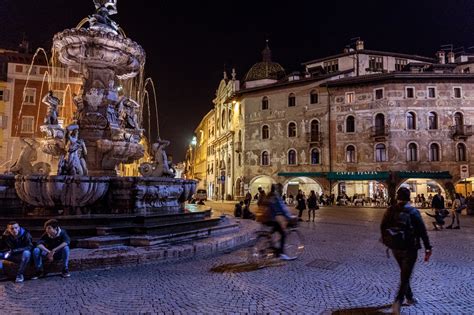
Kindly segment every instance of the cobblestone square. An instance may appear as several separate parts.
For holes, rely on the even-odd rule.
[[[379,225],[384,209],[362,208],[327,207],[318,210],[316,222],[302,222],[299,230],[303,233],[306,247],[302,256],[296,261],[284,262],[277,261],[269,267],[258,269],[239,268],[246,260],[246,248],[211,256],[177,261],[72,273],[72,277],[68,279],[53,275],[34,281],[27,280],[22,285],[4,281],[0,283],[0,307],[3,313],[17,314],[50,313],[78,314],[107,313],[217,314],[265,314],[269,313],[322,314],[367,314],[388,313],[398,285],[398,268],[393,257],[387,258],[384,247],[379,241]],[[429,263],[424,263],[420,256],[412,280],[412,287],[420,304],[402,307],[403,314],[472,314],[474,310],[474,253],[473,248],[474,217],[462,216],[461,230],[431,231],[431,219],[425,216],[425,220],[433,246],[433,255]],[[229,212],[231,204],[214,204],[214,208],[222,207],[223,212]]]

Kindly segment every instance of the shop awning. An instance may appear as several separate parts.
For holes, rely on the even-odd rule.
[[[276,175],[280,176],[287,177],[325,177],[325,173],[321,172],[280,172]]]
[[[387,180],[389,177],[389,172],[384,171],[380,172],[376,171],[370,171],[362,172],[359,171],[355,172],[328,172],[326,177],[330,180]]]
[[[399,172],[398,173],[398,177],[401,178],[415,178],[434,179],[451,179],[452,175],[447,171],[401,171]]]

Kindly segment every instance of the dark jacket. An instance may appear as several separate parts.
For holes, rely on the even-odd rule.
[[[305,198],[303,195],[304,194],[297,194],[296,198],[297,204],[296,209],[301,210],[302,210],[306,209],[306,205]]]
[[[3,233],[1,241],[1,246],[13,252],[13,254],[20,253],[26,250],[31,250],[33,247],[32,238],[30,233],[23,228],[21,226],[18,237],[15,237],[9,233],[8,229]]]
[[[444,197],[441,195],[436,194],[433,198],[431,207],[435,209],[443,209],[445,208],[445,204]]]
[[[234,217],[241,217],[242,215],[242,205],[239,203],[238,202],[235,206],[234,211]]]
[[[316,195],[310,195],[308,198],[307,202],[309,210],[310,209],[316,209],[318,208],[317,203],[317,199]]]
[[[289,210],[280,196],[274,193],[269,193],[266,198],[265,203],[269,208],[271,213],[271,217],[274,221],[276,216],[281,215],[288,219],[291,219],[291,214]]]
[[[38,242],[38,245],[42,244],[43,245],[49,250],[51,250],[57,247],[64,242],[69,245],[70,243],[70,238],[67,233],[64,229],[61,229],[59,235],[53,238],[52,238],[46,233],[44,233]]]
[[[421,246],[420,238],[423,242],[425,250],[429,250],[432,248],[427,232],[426,228],[420,213],[417,209],[413,207],[408,203],[404,205],[400,204],[390,207],[386,210],[380,227],[382,232],[394,225],[393,224],[392,219],[394,216],[394,211],[404,211],[410,214],[410,219],[412,225],[415,237],[415,242],[414,247],[420,250]]]

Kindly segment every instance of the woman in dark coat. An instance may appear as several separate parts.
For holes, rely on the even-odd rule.
[[[298,220],[301,221],[302,221],[302,216],[303,212],[306,208],[306,198],[305,198],[303,193],[302,190],[299,190],[297,195],[296,198],[297,204],[296,209],[299,210],[298,216]]]
[[[311,190],[310,194],[307,201],[308,207],[308,218],[307,222],[309,222],[311,219],[311,214],[313,214],[313,217],[312,222],[316,221],[315,220],[315,212],[318,208],[319,210],[318,203],[318,199],[314,191],[315,190]]]

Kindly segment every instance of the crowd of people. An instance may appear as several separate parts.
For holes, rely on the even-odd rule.
[[[15,282],[22,283],[25,279],[24,275],[26,268],[32,262],[35,272],[31,279],[34,280],[46,275],[44,266],[44,262],[62,261],[62,270],[61,275],[65,278],[70,277],[68,265],[70,252],[70,239],[66,231],[59,226],[59,222],[54,218],[45,222],[44,226],[45,232],[37,242],[34,242],[31,234],[16,221],[9,221],[0,241],[0,268],[3,272],[4,261],[8,261],[13,262],[19,265],[16,277]]]

